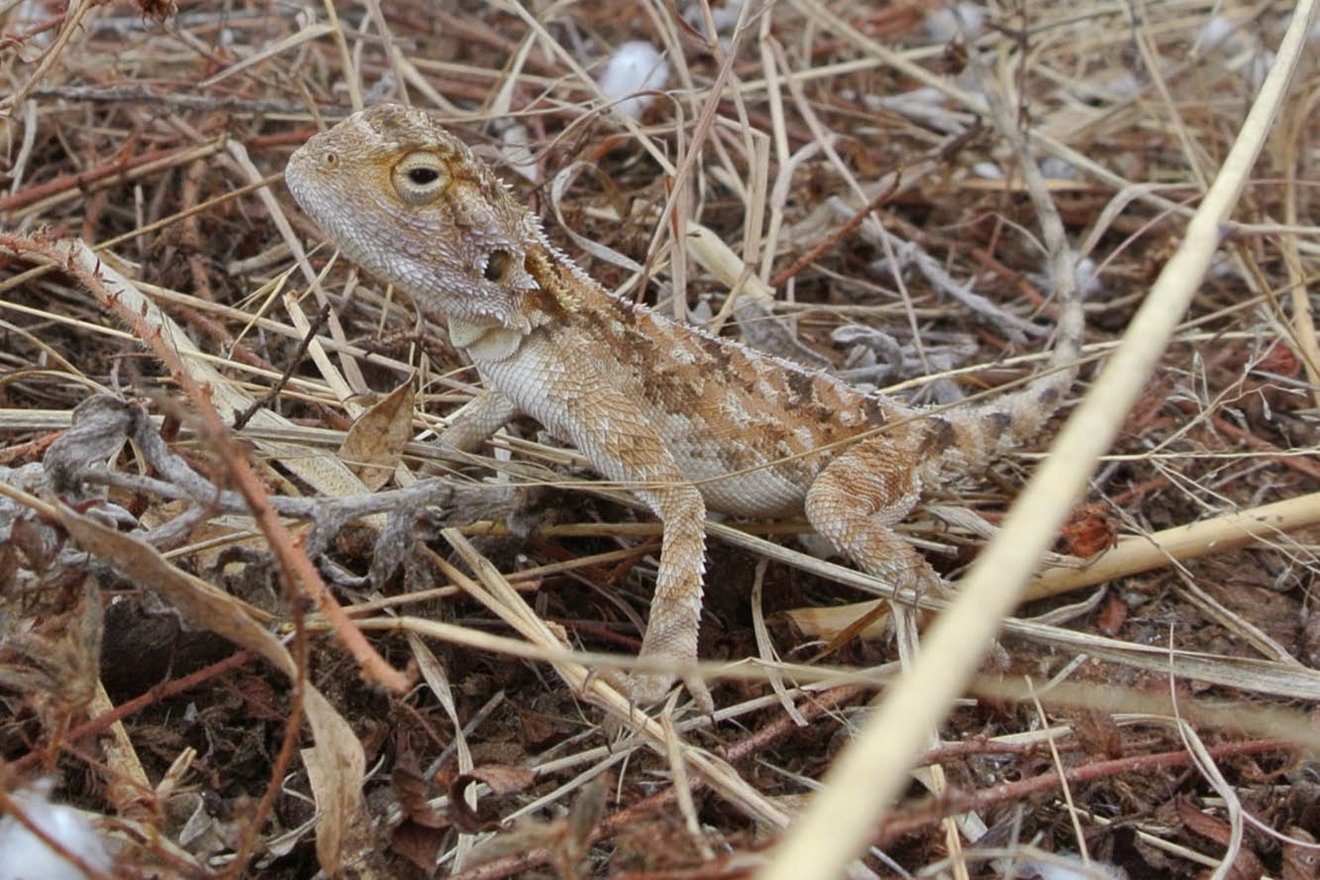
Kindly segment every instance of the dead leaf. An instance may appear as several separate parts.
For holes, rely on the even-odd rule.
[[[90,496],[81,478],[86,469],[104,464],[110,458],[117,455],[127,440],[135,419],[140,417],[139,410],[110,395],[96,395],[85,400],[75,408],[69,428],[47,448],[42,460],[53,491],[74,501],[85,499]],[[95,489],[92,493],[104,498],[104,489]]]
[[[1231,829],[1228,823],[1201,811],[1185,798],[1179,798],[1176,803],[1178,815],[1188,831],[1212,841],[1221,846],[1227,847],[1230,841]],[[1248,849],[1245,840],[1227,875],[1232,880],[1255,880],[1265,875],[1264,868],[1255,854]]]
[[[375,491],[387,483],[401,460],[404,448],[412,435],[412,418],[415,400],[415,390],[412,382],[405,382],[373,405],[354,422],[338,452],[339,457],[355,472],[368,489]]]
[[[607,779],[612,781],[610,774],[603,774],[594,778],[583,787],[569,814],[570,823],[569,827],[575,839],[581,842],[587,842],[598,827],[605,811],[608,792]],[[581,851],[585,853],[585,845]]]
[[[305,700],[306,715],[316,737],[316,747],[300,751],[308,774],[309,782],[320,816],[317,828],[316,846],[319,863],[326,874],[334,878],[342,868],[370,859],[374,847],[372,822],[361,797],[366,758],[352,729],[343,718],[317,690],[308,685]]]
[[[1097,618],[1097,626],[1103,634],[1112,638],[1117,636],[1126,620],[1128,612],[1128,604],[1115,594],[1110,594],[1107,599]]]
[[[1069,521],[1061,530],[1066,552],[1077,557],[1088,559],[1112,547],[1117,541],[1115,524],[1102,505],[1086,505],[1075,510]]]
[[[1088,754],[1114,759],[1121,758],[1124,754],[1122,733],[1111,715],[1099,710],[1083,710],[1073,722],[1072,726],[1079,741]]]
[[[412,761],[401,759],[391,772],[391,783],[401,808],[408,820],[420,827],[435,829],[446,828],[451,824],[449,818],[444,814],[436,810],[430,805],[431,785],[422,776]]]
[[[1295,826],[1287,829],[1287,835],[1298,843],[1285,843],[1283,848],[1282,869],[1282,880],[1310,880],[1320,875],[1320,851],[1314,848],[1315,839],[1303,829]]]
[[[406,819],[391,832],[391,849],[422,870],[428,872],[433,871],[442,846],[446,838],[446,832],[422,825]]]
[[[1257,370],[1263,373],[1274,373],[1286,376],[1296,376],[1301,368],[1302,361],[1294,350],[1282,341],[1278,341],[1270,349],[1265,356],[1258,361],[1255,366]]]
[[[508,765],[491,764],[475,768],[471,772],[458,775],[451,784],[449,793],[451,814],[455,826],[462,832],[471,833],[481,830],[490,830],[499,824],[492,814],[483,817],[469,806],[464,796],[468,786],[476,782],[485,783],[495,795],[515,793],[528,787],[537,777],[536,771],[527,768]]]
[[[791,609],[778,613],[771,618],[777,620],[786,620],[804,635],[828,640],[829,645],[815,656],[823,656],[837,649],[855,638],[878,638],[887,630],[889,614],[889,603],[883,599],[843,606],[822,606]]]

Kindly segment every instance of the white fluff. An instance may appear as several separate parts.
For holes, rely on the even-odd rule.
[[[925,28],[934,41],[941,43],[951,42],[960,36],[960,28],[966,32],[967,37],[972,38],[979,36],[983,29],[986,13],[984,7],[968,2],[963,2],[950,7],[946,6],[932,10],[925,18]]]
[[[1085,864],[1075,856],[1059,854],[1053,854],[1036,860],[1017,863],[1014,876],[1021,878],[1036,877],[1040,880],[1127,880],[1128,874],[1120,867],[1104,862],[1092,860]]]
[[[599,76],[598,85],[608,99],[619,102],[614,105],[614,109],[623,114],[635,118],[650,104],[655,96],[635,93],[661,89],[669,78],[669,67],[660,51],[646,41],[631,41],[620,45]]]
[[[730,37],[740,17],[744,0],[728,0],[723,7],[710,7],[710,20],[714,25],[721,47],[727,50],[730,42]],[[683,19],[696,30],[702,34],[706,33],[706,21],[703,3],[710,0],[703,0],[703,2],[690,2],[683,9],[681,13]]]
[[[1062,180],[1075,180],[1079,177],[1077,169],[1071,162],[1056,156],[1051,155],[1042,159],[1040,163],[1040,171],[1046,178]]]
[[[1259,89],[1275,62],[1276,57],[1274,52],[1266,50],[1252,55],[1251,64],[1248,70],[1248,76],[1254,92]]]
[[[1197,46],[1203,51],[1210,50],[1221,47],[1231,53],[1235,53],[1246,48],[1246,42],[1239,28],[1237,23],[1223,16],[1211,16],[1205,23],[1196,42]]]
[[[1090,298],[1101,289],[1101,283],[1097,270],[1097,266],[1094,260],[1088,257],[1078,261],[1075,266],[1075,282],[1081,296],[1085,299]]]
[[[28,790],[14,794],[13,799],[32,823],[95,870],[107,873],[112,872],[112,861],[99,834],[81,812],[71,807],[54,804],[47,800],[44,792]],[[50,848],[12,816],[5,816],[0,822],[0,880],[87,880],[84,872]]]

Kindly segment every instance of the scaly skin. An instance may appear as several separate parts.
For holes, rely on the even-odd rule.
[[[447,321],[452,343],[469,355],[485,387],[440,438],[449,447],[472,449],[518,413],[526,414],[581,451],[605,478],[625,483],[665,523],[660,568],[641,655],[690,670],[696,658],[705,552],[703,522],[707,508],[750,518],[806,515],[813,527],[862,569],[903,586],[926,588],[939,583],[930,565],[890,528],[910,512],[923,492],[985,465],[994,455],[1038,433],[1073,383],[1084,323],[1076,296],[1060,303],[1059,333],[1049,372],[1021,390],[984,405],[936,416],[668,319],[644,307],[615,299],[545,238],[537,218],[516,201],[490,168],[419,110],[385,104],[360,112],[306,142],[289,160],[285,179],[298,202],[337,247],[371,273],[403,290],[428,319]],[[646,704],[664,696],[676,674],[635,675],[628,683],[633,697]],[[684,680],[703,708],[712,704],[703,683],[693,673]]]

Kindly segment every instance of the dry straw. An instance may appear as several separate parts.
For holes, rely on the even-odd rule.
[[[923,641],[921,654],[825,776],[825,787],[815,796],[759,877],[763,880],[797,880],[836,877],[863,849],[871,831],[902,788],[919,749],[968,683],[1002,620],[1015,607],[1021,591],[1099,458],[1106,450],[1179,323],[1221,243],[1222,225],[1230,216],[1278,113],[1303,50],[1317,0],[1299,2],[1275,61],[1221,169],[1189,223],[1185,239],[1165,267],[1105,368],[1070,419],[990,544],[962,583],[959,598],[935,623]]]
[[[698,673],[725,681],[714,717],[643,718],[605,679],[637,664],[625,646],[606,656],[569,646],[639,631],[662,524],[635,518],[636,499],[590,475],[581,454],[515,429],[480,456],[441,458],[431,438],[476,390],[473,374],[391,291],[304,243],[320,240],[276,182],[289,152],[316,127],[366,103],[412,97],[493,159],[600,279],[682,317],[710,294],[708,327],[819,366],[830,331],[901,326],[903,369],[877,379],[882,363],[846,367],[904,397],[935,378],[964,390],[1032,372],[1050,325],[1029,229],[1015,226],[1024,177],[977,177],[978,164],[1002,166],[1004,138],[975,125],[1018,126],[955,74],[957,51],[924,33],[916,8],[817,0],[741,4],[736,57],[670,4],[639,4],[639,21],[606,21],[606,4],[467,3],[462,17],[424,0],[346,10],[326,1],[214,13],[194,3],[163,28],[122,6],[80,1],[61,13],[39,3],[0,3],[12,95],[0,99],[0,126],[12,143],[0,205],[0,282],[1,463],[41,463],[46,443],[69,435],[74,405],[104,388],[137,389],[147,432],[86,480],[181,536],[167,551],[142,529],[106,532],[2,480],[0,509],[64,519],[83,545],[200,616],[266,661],[226,660],[151,689],[112,708],[99,681],[100,701],[70,704],[70,730],[32,722],[16,773],[54,759],[93,780],[86,799],[137,831],[123,868],[171,863],[186,877],[212,870],[148,814],[175,797],[263,789],[261,810],[234,820],[242,843],[223,852],[232,873],[256,869],[242,854],[307,849],[315,823],[321,868],[396,852],[385,834],[397,817],[374,799],[411,729],[427,773],[481,770],[493,746],[512,745],[539,787],[499,801],[503,843],[528,841],[511,822],[565,808],[586,780],[617,773],[608,813],[574,843],[599,871],[632,827],[673,827],[651,856],[687,847],[713,877],[769,862],[767,877],[862,875],[859,848],[902,840],[905,867],[965,876],[992,806],[1028,804],[1024,826],[1049,822],[1060,780],[1067,780],[1083,830],[1104,842],[1105,818],[1085,815],[1088,780],[1132,782],[1142,769],[1197,766],[1207,779],[1197,793],[1251,806],[1251,780],[1229,792],[1209,762],[1315,746],[1320,735],[1297,701],[1320,699],[1303,638],[1268,617],[1234,612],[1234,584],[1207,590],[1224,559],[1175,564],[1252,544],[1249,590],[1275,592],[1299,615],[1315,552],[1302,528],[1320,518],[1304,436],[1318,390],[1259,363],[1268,351],[1296,352],[1313,380],[1320,372],[1307,295],[1320,245],[1305,222],[1317,91],[1303,91],[1275,133],[1280,149],[1251,209],[1228,215],[1266,128],[1314,1],[1302,4],[1234,152],[1198,208],[1199,190],[1246,105],[1246,76],[1197,58],[1188,36],[1212,14],[1204,4],[1152,4],[1136,38],[1152,82],[1130,92],[1083,83],[1129,50],[1130,28],[1108,28],[1128,7],[1034,3],[1020,32],[1009,9],[968,50],[996,56],[992,79],[1013,96],[1035,152],[1069,163],[1048,185],[1106,290],[1090,302],[1087,355],[1098,360],[1189,217],[1186,237],[1100,380],[954,605],[943,594],[893,596],[892,585],[796,548],[802,522],[709,522],[711,634],[758,659],[701,663]],[[399,505],[428,508],[422,466],[455,469],[464,495],[436,552],[409,556],[424,589],[351,593],[345,617],[221,595],[209,559],[237,550],[299,564],[325,556],[293,538],[330,510],[348,538],[374,532]],[[1131,535],[1088,568],[1054,568],[1024,594],[1019,587],[1161,352],[1188,419],[1131,418],[1094,494]],[[1020,455],[928,502],[903,532],[933,557],[982,545]],[[613,119],[591,77],[619,34],[646,32],[674,63],[669,89],[642,119]],[[172,733],[189,726],[174,707],[193,699],[219,731],[285,745],[249,772],[199,773],[190,748],[164,756],[165,779],[149,781],[163,745],[148,709],[164,710]],[[519,876],[559,861],[541,845],[477,866],[488,833],[441,831],[440,867],[468,879]],[[1194,613],[1230,644],[1193,637],[1155,644],[1096,623],[1108,604]],[[476,541],[510,534],[499,506],[480,493],[520,484],[552,487],[565,521],[541,526],[529,543]],[[301,706],[311,732],[289,717],[236,718],[197,686],[274,668],[272,706]],[[900,661],[858,642],[857,609],[831,607],[851,590],[900,601]],[[756,843],[784,832],[868,693],[892,686],[890,695],[778,852]],[[969,785],[955,774],[1005,754],[1031,762],[1043,742],[1059,750],[1059,772]],[[369,388],[417,391],[389,426],[410,439],[377,458],[344,434],[379,434]],[[1143,824],[1141,800],[1111,821],[1190,864],[1228,865],[1195,851],[1189,830]],[[1047,670],[1048,681],[969,677],[997,626],[1010,663]],[[1165,346],[1222,233],[1237,273],[1208,283],[1195,320]],[[818,637],[775,630],[786,587],[808,607],[792,620],[846,612],[851,619]],[[408,697],[365,700],[355,657],[387,681],[407,667],[422,677]],[[1116,586],[1029,618],[1005,615],[1016,600],[1105,582]],[[985,739],[934,742],[935,723],[961,693]],[[1084,709],[1114,722],[1126,762],[1086,753]],[[250,506],[211,466],[249,460],[269,495]],[[937,797],[876,823],[912,766]],[[203,389],[243,446],[186,415],[204,408],[169,389]],[[552,746],[519,735],[517,715],[550,717],[567,734]],[[1010,702],[1035,700],[1057,714],[1043,731],[1015,727]],[[913,117],[887,104],[915,82],[942,96]],[[1144,689],[1153,678],[1212,689],[1220,703]],[[1280,12],[1268,4],[1228,13],[1268,34]],[[1229,399],[1244,385],[1276,408],[1261,419]],[[77,751],[107,728],[117,735],[108,761]],[[370,756],[364,705],[390,707]],[[945,615],[915,651],[915,610]],[[1038,330],[1004,358],[1006,327]],[[369,553],[344,550],[333,560],[365,572]],[[727,608],[748,598],[757,603],[744,628]],[[193,482],[157,466],[167,451]],[[429,807],[443,814],[449,795],[428,789]],[[265,815],[307,822],[273,831]],[[1069,256],[1046,228],[1051,260]],[[395,484],[364,486],[369,470]],[[1041,848],[1069,846],[1066,830]]]

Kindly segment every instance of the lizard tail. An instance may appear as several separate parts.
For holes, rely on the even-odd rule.
[[[979,406],[958,410],[936,420],[944,437],[942,453],[935,458],[936,472],[941,475],[953,475],[978,471],[1005,452],[1033,439],[1064,402],[1077,377],[1084,334],[1084,322],[1081,292],[1077,283],[1070,278],[1060,286],[1059,313],[1055,344],[1044,373],[1019,390]]]

